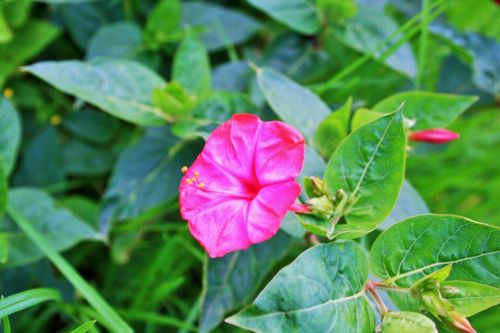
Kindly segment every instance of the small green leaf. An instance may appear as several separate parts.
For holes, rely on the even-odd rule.
[[[8,258],[8,234],[5,232],[0,232],[0,264],[4,264],[7,262]]]
[[[9,42],[13,38],[13,34],[8,24],[4,14],[2,11],[2,8],[0,8],[0,44]]]
[[[211,74],[210,63],[207,51],[201,41],[192,37],[188,37],[183,40],[175,54],[172,71],[172,79],[182,85],[186,90],[192,94],[203,96],[209,93],[211,88]]]
[[[289,248],[290,244],[291,238],[283,233],[279,233],[269,240],[251,247],[249,249],[232,253],[221,258],[213,259],[207,259],[204,271],[204,283],[205,287],[203,297],[199,327],[201,332],[209,332],[219,324],[224,318],[227,313],[244,305],[247,305],[250,297],[254,294],[264,278],[276,263],[283,258]]]
[[[500,290],[498,286],[494,287],[473,282],[461,281],[445,281],[440,284],[440,290],[443,297],[449,301],[455,307],[455,311],[467,317],[469,317],[496,305],[500,304]]]
[[[91,320],[93,321],[89,321],[83,324],[69,332],[70,333],[85,333],[87,332],[95,325],[96,321],[97,320]]]
[[[315,143],[323,157],[329,159],[337,147],[348,134],[349,128],[350,115],[352,104],[352,98],[349,98],[344,105],[325,118],[317,127],[315,138]]]
[[[145,29],[145,36],[148,41],[155,43],[163,43],[168,40],[171,34],[178,28],[180,21],[180,0],[160,0],[151,11],[148,16]]]
[[[420,215],[398,223],[389,228],[376,240],[371,249],[370,256],[370,264],[372,273],[389,284],[395,283],[399,286],[408,287],[423,277],[447,265],[452,265],[449,279],[475,282],[497,287],[500,283],[500,267],[497,263],[500,258],[500,228],[476,222],[462,217],[447,215]]]
[[[477,97],[473,96],[464,96],[429,92],[411,91],[409,92],[404,92],[393,95],[381,101],[374,106],[372,110],[377,112],[386,113],[390,112],[404,103],[404,108],[403,112],[406,118],[416,121],[415,125],[411,128],[416,130],[446,127],[461,114],[473,104],[477,101]]]
[[[384,316],[382,321],[381,328],[381,333],[439,333],[433,321],[429,318],[422,314],[414,312],[390,312]]]
[[[398,111],[387,116],[382,117],[362,127],[347,137],[337,149],[328,163],[324,178],[332,193],[343,190],[351,202],[344,214],[346,224],[337,224],[333,236],[347,238],[358,237],[372,230],[390,214],[397,200],[404,178],[406,147],[406,136],[404,131],[402,113]]]
[[[0,164],[6,177],[12,172],[14,166],[21,140],[21,121],[19,115],[10,102],[0,97]]]
[[[333,331],[345,333],[363,332],[367,333],[375,331],[375,320],[373,311],[366,297],[364,288],[368,275],[367,262],[364,254],[358,245],[352,242],[323,244],[313,247],[303,253],[293,262],[281,270],[259,294],[254,303],[239,313],[227,319],[228,323],[256,332],[297,332],[312,333]]]
[[[153,104],[166,114],[176,117],[186,115],[191,111],[194,106],[194,99],[190,97],[183,87],[178,83],[174,81],[168,83],[167,86],[161,89],[160,88],[153,90]]]
[[[142,126],[157,126],[165,123],[165,117],[160,111],[153,107],[151,97],[154,89],[166,85],[165,81],[154,72],[135,62],[127,60],[97,58],[85,63],[73,60],[56,62],[52,61],[37,63],[23,68],[28,72],[36,76],[64,92],[79,98],[98,107],[116,117]]]
[[[67,209],[61,207],[46,193],[38,189],[26,188],[16,188],[9,191],[9,206],[15,207],[19,211],[25,216],[31,220],[32,226],[47,238],[56,250],[62,251],[71,247],[82,240],[89,239],[97,240],[97,232]],[[43,254],[33,242],[23,233],[18,229],[12,220],[10,215],[6,215],[0,222],[0,231],[7,231],[9,247],[9,256],[7,266],[15,266],[29,263],[41,258]]]
[[[330,115],[330,109],[320,98],[308,89],[302,86],[283,75],[269,68],[259,68],[257,71],[257,80],[259,87],[267,102],[276,114],[284,121],[289,123],[298,129],[309,139],[313,138],[317,127],[326,117]]]
[[[39,288],[37,289],[33,289],[17,293],[0,299],[0,318],[2,318],[36,305],[46,301],[57,301],[61,300],[61,296],[58,290],[46,288]]]
[[[312,35],[318,32],[320,28],[320,22],[318,14],[313,2],[306,0],[247,0],[248,3],[261,10],[279,22],[284,24],[294,31],[308,35]]]

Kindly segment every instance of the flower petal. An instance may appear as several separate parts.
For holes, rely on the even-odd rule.
[[[201,211],[189,220],[189,228],[191,233],[201,244],[212,258],[224,256],[227,253],[248,248],[251,244],[247,234],[246,222],[246,218],[249,202],[249,200],[225,200],[216,205]]]
[[[297,182],[294,180],[263,187],[255,198],[249,205],[247,225],[248,235],[251,242],[256,243],[262,242],[272,237],[278,231],[284,217],[291,206],[300,194],[301,188]]]
[[[304,139],[300,133],[292,127],[284,123],[277,121],[270,121],[262,124],[256,149],[255,158],[255,173],[261,186],[295,179],[299,174],[303,166],[305,150],[305,144]]]

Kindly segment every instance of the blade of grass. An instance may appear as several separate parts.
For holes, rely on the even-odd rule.
[[[93,320],[83,324],[69,332],[70,333],[85,333],[87,332],[95,325],[96,321],[97,320]]]
[[[119,333],[133,333],[133,330],[114,310],[91,285],[86,282],[79,274],[51,245],[36,229],[32,227],[31,222],[28,220],[19,212],[14,208],[8,205],[7,211],[12,218],[23,232],[39,247],[46,256],[59,270],[89,303],[96,311],[102,315],[103,319],[103,324],[109,327],[112,332]]]
[[[192,326],[193,324],[196,320],[198,316],[201,304],[202,298],[202,294],[204,293],[200,293],[184,321],[185,324],[188,325]],[[178,333],[188,333],[188,329],[187,328],[183,328],[178,331]]]
[[[318,95],[333,87],[346,77],[370,60],[375,57],[375,55],[385,48],[390,44],[392,40],[403,33],[403,37],[399,41],[405,40],[403,43],[412,38],[415,33],[413,27],[421,20],[425,13],[421,12],[409,20],[397,30],[386,38],[381,44],[372,51],[359,58],[350,65],[342,70],[330,79],[322,84],[311,87]],[[444,0],[439,0],[429,6],[428,10],[429,12],[434,9],[439,10],[444,3]],[[390,48],[393,52],[398,49]],[[412,34],[406,33],[410,30]],[[418,26],[417,33],[420,28]]]
[[[4,317],[2,321],[3,321],[3,332],[6,333],[11,333],[10,321],[9,320],[7,316],[5,317]]]
[[[0,318],[5,317],[28,308],[46,301],[50,301],[54,300],[56,301],[62,299],[58,290],[47,288],[37,288],[17,293],[0,299]]]
[[[431,20],[429,19],[431,0],[422,0],[422,19],[420,22],[420,30],[418,56],[418,68],[415,85],[417,89],[421,89],[423,84],[423,80],[425,76],[426,68],[426,61],[428,38],[428,27]]]
[[[196,332],[197,330],[195,326],[186,323],[176,318],[159,314],[153,312],[149,312],[134,310],[118,310],[122,315],[130,320],[134,321],[139,321],[149,323],[153,323],[159,325],[172,327],[179,328],[184,328],[191,332]]]

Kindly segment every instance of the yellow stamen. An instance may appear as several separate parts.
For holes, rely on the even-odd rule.
[[[13,97],[14,93],[12,88],[6,88],[3,93],[4,97],[7,99],[11,99]]]
[[[186,173],[188,169],[187,166],[183,166],[181,169],[181,171],[184,175]]]
[[[187,179],[186,180],[187,184],[190,185],[193,183],[193,180],[189,178]]]
[[[199,172],[194,172],[194,176],[195,180],[199,175]]]
[[[204,188],[204,183],[202,182],[198,184],[199,189],[200,188]]]

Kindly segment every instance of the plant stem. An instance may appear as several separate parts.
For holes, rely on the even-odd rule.
[[[83,278],[52,246],[32,225],[32,223],[13,207],[9,205],[6,210],[19,227],[40,249],[45,255],[59,270],[89,303],[102,317],[104,323],[112,332],[119,333],[133,333],[133,330],[115,311],[90,284],[87,283]]]
[[[366,291],[368,292],[377,305],[382,316],[383,316],[390,311],[389,310],[376,290],[377,283],[370,281],[368,281],[365,286]]]
[[[411,289],[407,288],[400,287],[394,286],[388,286],[377,282],[373,282],[374,286],[379,289],[397,292],[406,293],[411,293]]]
[[[422,18],[420,22],[420,32],[419,41],[417,75],[415,84],[417,89],[422,89],[423,83],[423,78],[425,77],[426,65],[426,57],[428,41],[428,28],[430,21],[429,17],[430,11],[431,0],[422,0]]]

